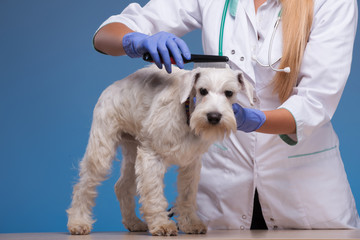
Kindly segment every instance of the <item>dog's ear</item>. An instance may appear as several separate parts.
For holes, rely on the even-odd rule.
[[[189,72],[185,73],[180,85],[180,102],[181,104],[185,102],[190,95],[192,95],[193,88],[197,80],[200,76],[200,72],[196,69]]]
[[[246,79],[241,71],[239,71],[235,74],[237,74],[237,79],[239,83],[241,90],[247,97],[251,105],[254,105],[253,98],[253,92],[254,88],[252,84]]]

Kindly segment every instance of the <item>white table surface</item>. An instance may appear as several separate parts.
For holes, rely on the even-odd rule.
[[[260,239],[360,239],[360,229],[354,230],[268,230],[222,230],[210,231],[206,234],[200,235],[179,234],[178,236],[164,237],[151,236],[147,233],[114,232],[93,232],[89,235],[77,236],[73,236],[68,233],[18,233],[0,234],[0,240],[76,240],[152,240],[150,239],[160,240],[167,239],[165,240],[179,239],[194,240],[205,239],[218,240],[222,239],[227,240]]]

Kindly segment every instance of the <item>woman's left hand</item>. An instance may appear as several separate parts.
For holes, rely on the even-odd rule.
[[[264,123],[266,119],[266,118],[265,114],[261,111],[256,109],[246,108],[241,107],[239,104],[236,103],[232,105],[237,124],[237,130],[240,130],[246,132],[252,132],[256,130],[261,127]]]

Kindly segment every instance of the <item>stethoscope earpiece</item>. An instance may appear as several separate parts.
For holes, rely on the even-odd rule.
[[[288,73],[292,72],[291,71],[290,67],[286,67],[282,70],[285,72]]]

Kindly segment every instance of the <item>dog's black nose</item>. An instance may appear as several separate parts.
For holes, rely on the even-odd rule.
[[[211,112],[207,114],[207,118],[209,123],[215,125],[219,123],[221,119],[222,116],[223,115],[217,112]]]

